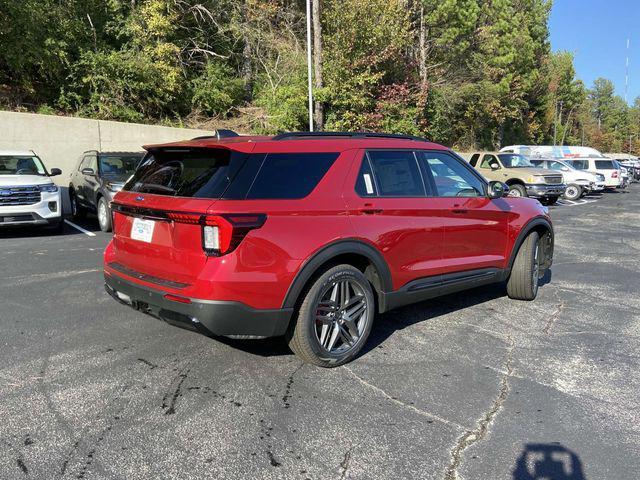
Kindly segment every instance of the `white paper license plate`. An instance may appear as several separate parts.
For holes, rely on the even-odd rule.
[[[147,220],[139,218],[134,218],[131,231],[131,238],[137,240],[149,243],[153,242],[152,241],[154,228],[155,226],[155,221],[151,220]]]

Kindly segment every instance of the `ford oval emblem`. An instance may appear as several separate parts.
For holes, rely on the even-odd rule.
[[[135,198],[136,199],[134,200],[139,202],[144,200],[144,197],[142,196],[138,196]]]

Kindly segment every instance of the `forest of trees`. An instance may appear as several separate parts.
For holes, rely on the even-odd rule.
[[[576,78],[571,53],[550,51],[548,24],[552,0],[313,0],[316,120],[325,130],[366,130],[417,134],[458,149],[493,148],[512,143],[586,144],[604,151],[640,152],[640,98],[631,107],[615,94],[612,82],[601,78],[588,87]],[[301,0],[0,0],[0,108],[137,122],[206,127],[225,126],[258,133],[307,129],[306,4]]]

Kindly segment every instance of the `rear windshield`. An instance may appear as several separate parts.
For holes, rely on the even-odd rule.
[[[296,153],[244,154],[223,149],[172,149],[153,151],[146,156],[133,176],[123,188],[127,191],[185,197],[203,198],[244,199],[297,199],[305,197],[313,190],[326,173],[338,156],[338,153]]]
[[[221,149],[172,149],[154,151],[146,156],[133,176],[122,189],[127,191],[174,196],[202,198],[219,198],[229,184],[229,169],[232,155],[230,151]]]
[[[612,160],[596,160],[595,163],[595,168],[601,170],[610,170],[617,169],[617,168]]]

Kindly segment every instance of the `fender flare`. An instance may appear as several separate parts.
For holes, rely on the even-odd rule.
[[[376,268],[381,284],[382,292],[388,292],[392,290],[392,280],[389,268],[381,253],[372,246],[362,241],[355,239],[346,239],[332,243],[322,248],[306,261],[296,275],[288,290],[283,303],[282,308],[294,308],[297,301],[303,289],[308,282],[323,264],[340,255],[349,254],[357,254],[366,257]]]
[[[508,270],[510,273],[517,254],[522,244],[529,233],[538,227],[542,226],[546,228],[550,234],[549,245],[550,250],[549,251],[551,258],[547,259],[549,267],[552,261],[554,244],[554,231],[551,222],[546,218],[542,216],[537,216],[527,222],[521,229],[515,241],[509,258]]]

